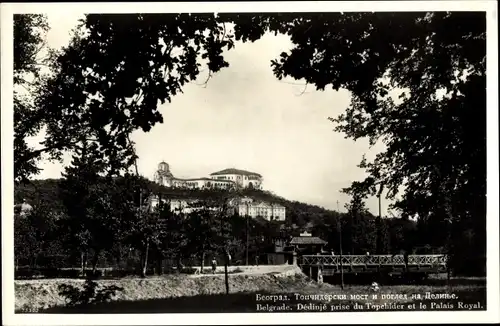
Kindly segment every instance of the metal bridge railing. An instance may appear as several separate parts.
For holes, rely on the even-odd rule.
[[[403,255],[342,255],[342,265],[406,265],[405,260]],[[304,255],[299,258],[299,265],[315,266],[318,265],[326,266],[331,265],[341,265],[341,256],[319,255]],[[447,255],[408,255],[408,265],[446,265],[447,259]]]

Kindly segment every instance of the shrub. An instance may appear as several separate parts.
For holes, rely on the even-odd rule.
[[[98,283],[88,277],[82,290],[72,285],[64,284],[59,285],[59,295],[65,297],[67,302],[68,306],[72,306],[83,305],[107,302],[119,291],[123,291],[123,288],[114,285],[102,287],[101,289],[98,289]]]

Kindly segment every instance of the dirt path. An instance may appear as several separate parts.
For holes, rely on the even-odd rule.
[[[301,273],[300,269],[296,266],[286,264],[284,265],[271,265],[249,266],[228,266],[228,272],[232,275],[255,275],[276,274],[291,275]],[[194,278],[201,277],[206,277],[211,276],[224,275],[224,266],[219,266],[216,270],[215,274],[205,272],[203,275],[198,273],[189,276]]]

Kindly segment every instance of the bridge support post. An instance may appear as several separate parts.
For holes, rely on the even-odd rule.
[[[295,252],[293,252],[293,265],[295,265],[296,267],[297,263],[297,253]]]
[[[312,280],[312,266],[309,266],[309,276]]]

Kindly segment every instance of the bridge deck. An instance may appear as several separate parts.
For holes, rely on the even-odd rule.
[[[447,255],[409,255],[407,264],[403,255],[345,255],[341,256],[321,255],[304,255],[299,257],[298,264],[302,267],[321,267],[324,275],[329,275],[338,273],[342,270],[348,273],[370,273],[379,271],[396,272],[410,271],[413,272],[442,272],[446,271]]]

